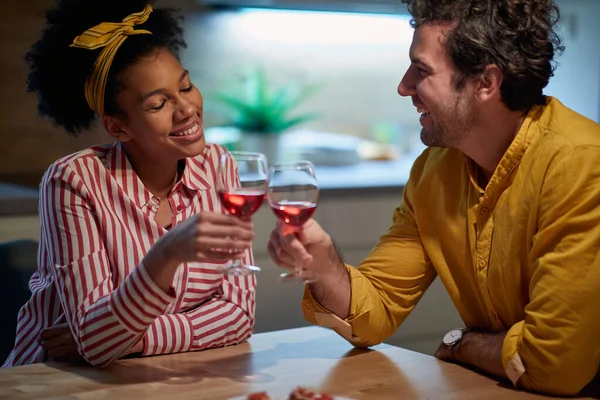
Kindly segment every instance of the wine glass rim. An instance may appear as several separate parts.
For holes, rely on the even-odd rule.
[[[236,155],[252,157],[263,158],[267,159],[266,158],[265,154],[259,152],[241,151],[236,150],[232,151],[229,151],[229,153],[235,156]]]
[[[280,162],[275,164],[271,167],[272,169],[283,168],[287,169],[290,168],[295,168],[299,167],[306,166],[310,167],[314,169],[314,164],[311,162],[307,160],[301,160],[299,161],[294,161]]]

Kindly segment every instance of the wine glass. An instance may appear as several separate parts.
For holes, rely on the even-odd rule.
[[[217,188],[222,205],[230,214],[242,218],[250,217],[259,209],[265,198],[268,178],[268,166],[265,154],[239,151],[231,151],[222,155],[219,161],[219,168],[217,176]],[[242,264],[239,258],[220,269],[223,273],[236,275],[246,275],[262,270],[258,266]]]
[[[319,189],[316,178],[313,164],[307,161],[281,163],[271,166],[267,197],[270,208],[280,221],[294,228],[299,228],[310,219],[316,210],[319,193]],[[303,269],[301,265],[296,265],[294,272],[280,274],[280,278],[284,281],[291,280],[299,280],[305,283],[314,282],[316,278],[312,273]]]

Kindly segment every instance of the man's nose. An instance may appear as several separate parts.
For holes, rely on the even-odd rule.
[[[415,82],[412,71],[412,66],[406,72],[399,84],[397,90],[399,95],[405,97],[416,95],[416,89]]]

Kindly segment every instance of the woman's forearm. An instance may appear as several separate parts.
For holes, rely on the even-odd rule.
[[[167,243],[159,240],[148,252],[142,261],[148,274],[158,287],[160,287],[165,293],[170,294],[175,274],[180,263],[171,257],[166,250]]]

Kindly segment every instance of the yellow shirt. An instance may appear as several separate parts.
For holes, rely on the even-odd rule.
[[[513,382],[529,389],[556,394],[573,394],[578,392],[597,374],[600,358],[600,125],[572,111],[555,99],[547,97],[546,105],[533,107],[484,191],[477,184],[477,166],[461,152],[452,149],[428,148],[415,162],[400,205],[394,212],[392,226],[358,268],[347,266],[351,279],[351,300],[350,315],[344,323],[315,301],[307,289],[302,304],[305,317],[313,323],[331,327],[358,347],[375,345],[390,337],[412,310],[435,277],[439,276],[467,327],[497,332],[508,330],[503,346],[502,359],[507,375]]]

